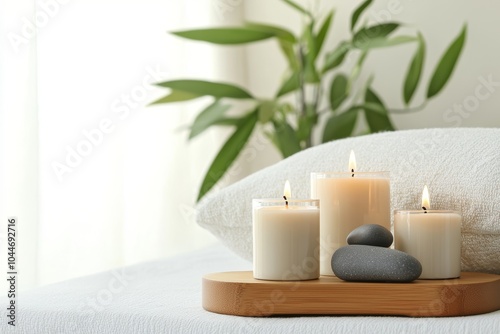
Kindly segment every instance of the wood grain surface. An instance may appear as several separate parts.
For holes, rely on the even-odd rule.
[[[471,315],[492,312],[500,309],[500,275],[468,272],[463,272],[459,279],[437,280],[418,280],[411,283],[390,283],[346,282],[334,277],[321,276],[318,280],[302,281],[267,281],[254,279],[251,271],[237,272],[213,273],[204,276],[202,282],[202,305],[205,310],[223,314],[246,316],[297,315],[394,315],[416,317],[434,317]]]

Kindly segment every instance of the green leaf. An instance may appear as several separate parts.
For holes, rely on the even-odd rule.
[[[318,73],[315,68],[314,63],[311,62],[313,61],[307,61],[306,64],[304,71],[305,73],[304,77],[304,81],[308,83],[318,83],[320,82],[320,78]]]
[[[276,102],[274,101],[263,101],[258,108],[258,114],[259,122],[263,124],[264,124],[270,121],[273,117],[276,110]]]
[[[343,102],[347,97],[347,80],[346,76],[342,74],[338,74],[333,80],[330,89],[330,93],[329,97],[331,109],[336,110]]]
[[[248,27],[253,30],[261,31],[273,34],[273,36],[274,36],[284,41],[286,41],[292,43],[296,43],[297,41],[295,36],[289,31],[283,28],[271,25],[259,23],[251,22],[246,22],[244,26]]]
[[[318,115],[312,107],[310,108],[306,108],[307,112],[306,115],[301,115],[298,120],[298,126],[296,134],[299,142],[303,141],[307,141],[318,120]],[[310,107],[309,105],[306,107]]]
[[[215,121],[213,125],[228,126],[237,126],[243,122],[244,118],[236,118],[224,117]]]
[[[365,95],[365,101],[366,103],[362,106],[365,112],[365,117],[369,127],[372,133],[383,131],[391,131],[395,130],[389,118],[387,110],[385,106],[378,96],[369,88],[368,88]],[[373,104],[376,106],[374,108]]]
[[[306,15],[312,19],[313,17],[313,15],[308,11],[304,8],[298,4],[290,0],[282,0],[286,3],[300,12]]]
[[[316,43],[315,58],[318,56],[324,43],[324,41],[326,37],[331,24],[332,19],[335,11],[331,10],[325,19],[316,37]]]
[[[357,106],[361,109],[364,110],[368,109],[369,111],[378,113],[382,115],[386,115],[387,113],[387,111],[384,105],[382,105],[377,102],[365,102],[364,104]]]
[[[279,44],[281,50],[288,62],[290,67],[294,70],[298,70],[300,67],[299,61],[295,53],[293,44],[286,41],[280,40],[278,40]]]
[[[296,135],[299,142],[306,141],[310,135],[311,133],[312,128],[314,125],[309,117],[304,116],[300,116],[298,122],[298,126]]]
[[[395,46],[407,43],[416,41],[417,38],[410,36],[398,36],[391,39],[384,37],[377,38],[368,40],[364,43],[358,45],[357,48],[364,50],[372,49],[377,48],[381,48]]]
[[[465,24],[463,28],[459,35],[452,43],[442,57],[440,61],[435,70],[430,82],[427,93],[427,98],[430,98],[438,94],[445,85],[450,77],[454,69],[462,50],[465,40],[467,31],[467,27]]]
[[[198,114],[194,121],[189,135],[189,139],[192,139],[204,131],[211,126],[216,124],[216,122],[222,119],[224,114],[231,106],[222,104],[220,100],[216,100],[215,102],[211,104]]]
[[[404,89],[403,92],[405,104],[408,105],[412,98],[415,92],[417,87],[420,80],[423,67],[425,55],[425,42],[422,35],[419,32],[418,39],[418,46],[416,52],[408,69],[404,85]]]
[[[202,96],[202,95],[182,91],[172,90],[169,94],[151,103],[151,105],[167,103],[179,102],[186,101],[198,98]]]
[[[348,95],[350,94],[352,87],[354,83],[360,75],[363,64],[368,54],[368,51],[363,51],[358,60],[355,66],[352,68],[350,76],[347,84],[346,93]]]
[[[354,47],[362,49],[368,48],[364,45],[369,45],[372,40],[377,40],[383,38],[387,36],[392,32],[399,27],[398,23],[391,22],[389,23],[384,23],[369,27],[360,29],[353,37],[353,43]]]
[[[238,99],[247,99],[252,97],[247,91],[235,85],[224,83],[213,82],[198,80],[174,80],[158,83],[157,85],[175,90],[181,91],[194,94],[201,96],[209,95],[218,98],[224,97]]]
[[[274,121],[275,133],[276,140],[279,149],[283,157],[286,158],[300,151],[301,151],[301,146],[294,129],[290,126],[286,120],[278,123]]]
[[[212,28],[180,31],[172,32],[173,35],[193,40],[203,41],[212,43],[225,45],[228,44],[240,44],[258,41],[270,38],[275,37],[274,33],[269,32],[258,29],[253,29],[250,27],[224,27],[222,28]]]
[[[342,41],[337,47],[334,51],[327,54],[325,58],[325,62],[322,71],[324,73],[340,65],[343,61],[347,53],[350,49],[351,48],[351,44],[346,41]]]
[[[304,70],[304,81],[308,83],[316,83],[320,82],[320,77],[316,70],[315,64],[316,52],[317,48],[316,41],[313,30],[314,22],[312,22],[304,29],[304,38],[307,44],[307,54],[303,55],[304,59],[303,58]]]
[[[299,73],[297,72],[293,72],[287,80],[283,83],[275,97],[280,97],[289,93],[299,88],[300,86],[300,82]]]
[[[257,110],[254,110],[240,123],[233,134],[229,138],[218,153],[207,172],[200,188],[197,200],[198,201],[216,184],[232,164],[247,142],[251,135],[255,127],[257,120]]]
[[[340,114],[331,116],[326,123],[323,133],[322,141],[323,143],[338,139],[349,137],[352,133],[354,129],[356,123],[358,112],[357,108],[352,108]]]
[[[351,18],[351,31],[354,31],[355,26],[359,18],[366,8],[371,4],[372,0],[367,0],[361,4],[353,13],[352,17]]]

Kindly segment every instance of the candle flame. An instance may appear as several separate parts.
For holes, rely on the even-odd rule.
[[[422,208],[426,208],[423,210],[426,210],[430,209],[430,198],[428,190],[427,185],[425,185],[423,190],[422,197]]]
[[[286,198],[286,199],[290,199],[291,197],[291,189],[290,184],[288,180],[286,180],[284,188],[284,192],[283,193]]]
[[[349,164],[349,171],[352,172],[355,170],[356,170],[356,162],[355,155],[352,149],[350,153]]]

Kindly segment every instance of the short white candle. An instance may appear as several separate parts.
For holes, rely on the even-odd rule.
[[[321,203],[320,214],[320,233],[321,237],[320,260],[320,271],[321,275],[335,276],[331,267],[331,259],[334,252],[339,248],[346,245],[346,238],[351,231],[364,224],[378,224],[390,229],[390,181],[388,172],[357,172],[354,154],[352,150],[349,162],[349,168],[350,172],[346,173],[339,172],[335,173],[311,173],[311,197],[319,199]]]
[[[253,270],[254,278],[268,280],[304,280],[317,279],[319,275],[319,200],[305,200],[291,199],[290,192],[286,189],[285,194],[286,199],[253,199]]]
[[[460,277],[461,269],[461,228],[462,218],[460,213],[456,211],[444,210],[430,210],[430,202],[427,187],[425,185],[422,197],[422,210],[395,210],[394,222],[395,248],[411,255],[418,259],[422,265],[422,273],[419,279],[444,279]]]

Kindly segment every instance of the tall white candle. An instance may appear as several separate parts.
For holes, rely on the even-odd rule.
[[[290,193],[285,193],[286,199],[253,199],[253,270],[254,278],[269,280],[307,280],[319,278],[319,200],[306,200],[290,199]]]
[[[461,228],[462,218],[459,212],[447,210],[430,210],[430,202],[427,188],[425,185],[422,197],[422,210],[395,210],[394,222],[395,248],[411,255],[418,259],[422,265],[422,273],[419,279],[443,279],[459,277],[461,272]]]
[[[320,256],[320,275],[334,275],[331,265],[331,258],[334,252],[339,248],[346,245],[347,235],[356,228],[364,224],[378,224],[390,229],[390,181],[388,172],[357,172],[354,154],[351,152],[349,167],[350,173],[311,173],[311,197],[319,199],[321,203],[320,212],[320,236],[321,241]]]

